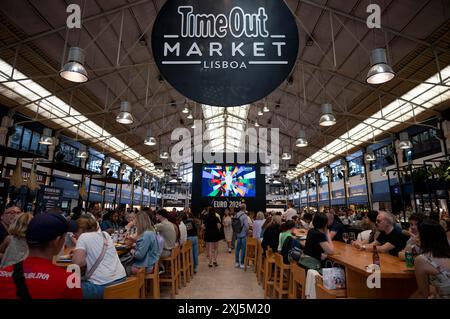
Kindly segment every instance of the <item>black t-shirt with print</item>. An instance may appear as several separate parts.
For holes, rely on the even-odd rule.
[[[379,236],[377,237],[376,241],[380,243],[380,245],[384,245],[385,243],[389,243],[393,245],[395,247],[388,253],[394,256],[398,256],[398,253],[405,248],[407,240],[406,236],[403,235],[401,230],[397,229],[399,228],[394,228],[388,235],[384,232],[380,232]]]
[[[321,254],[325,252],[324,251],[319,243],[326,242],[327,238],[325,234],[316,229],[312,229],[308,231],[308,232],[305,245],[304,253],[309,256],[313,257],[320,261],[321,261]]]

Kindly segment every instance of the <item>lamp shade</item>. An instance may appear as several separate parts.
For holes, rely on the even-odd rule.
[[[370,56],[370,60],[371,66],[368,72],[366,80],[366,83],[376,85],[385,83],[391,80],[395,77],[395,73],[392,68],[387,62],[386,53],[385,49],[379,48],[372,51]]]
[[[258,112],[258,116],[262,116],[263,114],[263,112],[259,107]]]
[[[366,162],[371,162],[376,161],[376,158],[373,152],[372,151],[368,151],[365,155],[364,157]]]
[[[332,105],[328,103],[324,103],[326,104],[322,104],[321,108],[322,110],[322,115],[319,121],[319,124],[322,126],[332,126],[336,124],[336,119],[334,115],[333,114]]]
[[[128,125],[133,124],[134,120],[133,116],[131,113],[131,107],[128,101],[122,101],[120,105],[120,111],[116,118],[116,120],[118,123]]]
[[[270,110],[267,105],[264,105],[263,109],[263,113],[267,113],[271,111]]]
[[[160,158],[163,159],[167,159],[169,158],[169,154],[168,151],[162,151],[160,154]]]
[[[290,160],[292,157],[290,153],[288,148],[287,147],[283,149],[282,158],[281,156],[282,160]]]
[[[144,144],[150,146],[152,146],[156,145],[156,140],[153,136],[152,138],[152,133],[150,128],[148,128],[147,131],[146,139],[144,140]]]
[[[64,65],[59,74],[63,78],[69,81],[77,83],[82,83],[88,81],[88,77],[87,72],[84,66],[84,60],[85,58],[83,49],[76,47],[71,47],[69,50],[67,62]]]
[[[405,150],[413,148],[412,142],[409,139],[408,133],[406,132],[402,132],[401,134],[400,132],[399,138],[400,142],[399,143],[399,148],[403,150]]]
[[[189,111],[189,113],[187,117],[187,119],[193,119],[193,116],[191,111]]]
[[[308,142],[306,138],[306,134],[304,130],[302,129],[300,129],[298,137],[296,141],[296,146],[299,147],[306,147],[308,146]]]
[[[77,158],[86,159],[89,157],[89,154],[85,145],[82,145],[78,151],[77,152],[76,156]]]
[[[46,145],[51,145],[53,144],[52,131],[50,128],[44,128],[43,131],[43,133],[39,141],[39,144]]]

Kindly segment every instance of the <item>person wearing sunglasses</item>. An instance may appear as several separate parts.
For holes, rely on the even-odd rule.
[[[380,233],[374,242],[370,244],[362,244],[358,242],[355,242],[354,246],[359,249],[373,251],[375,245],[377,252],[388,253],[394,256],[398,256],[398,253],[405,248],[407,239],[407,237],[403,235],[402,230],[396,227],[395,226],[395,220],[393,215],[384,211],[380,211],[376,219],[376,228]]]

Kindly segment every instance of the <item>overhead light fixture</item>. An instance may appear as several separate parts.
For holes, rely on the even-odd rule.
[[[163,159],[168,159],[169,157],[169,153],[166,151],[164,151],[160,153],[160,158]]]
[[[196,128],[195,121],[194,121],[191,127],[193,129],[195,129]]]
[[[83,159],[87,159],[89,156],[87,149],[85,145],[82,145],[78,151],[77,152],[76,157],[79,158]]]
[[[153,137],[152,136],[151,128],[148,128],[147,131],[147,135],[145,141],[144,139],[144,144],[150,146],[152,146],[156,145],[156,139]]]
[[[133,116],[131,113],[131,107],[128,101],[122,101],[120,105],[120,111],[116,118],[116,120],[118,123],[128,125],[133,124],[134,120]]]
[[[264,113],[266,113],[270,112],[270,110],[267,105],[264,105],[263,110]]]
[[[285,148],[282,154],[282,160],[290,160],[292,157],[287,148]]]
[[[78,47],[71,47],[69,49],[67,61],[66,63],[60,71],[59,74],[62,78],[72,82],[79,83],[83,83],[88,81],[88,77],[87,72],[84,66],[84,58],[85,60],[84,50]]]
[[[395,77],[395,73],[392,68],[387,62],[386,53],[386,49],[379,48],[372,51],[370,57],[371,68],[369,69],[366,80],[367,83],[375,85],[382,84],[390,81]]]
[[[263,116],[263,112],[259,107],[258,110],[258,116]]]
[[[302,129],[300,129],[298,137],[296,141],[296,146],[299,147],[306,147],[308,146],[308,142],[306,138],[306,132]]]
[[[187,101],[185,101],[184,107],[182,111],[183,114],[188,114],[189,112],[189,107]]]
[[[39,141],[39,144],[46,145],[51,145],[53,144],[52,131],[50,128],[44,128],[43,131],[42,135]]]
[[[260,123],[259,125],[257,118],[254,125],[256,127],[260,127]]]
[[[412,142],[409,139],[408,133],[407,132],[403,132],[399,134],[399,140],[400,140],[399,144],[399,148],[403,150],[405,150],[413,148]]]
[[[326,127],[335,125],[336,123],[336,119],[334,115],[333,114],[332,105],[329,103],[324,103],[326,104],[322,104],[321,109],[322,107],[322,115],[320,119],[319,124]]]
[[[187,119],[193,119],[193,116],[191,111],[189,109],[189,115],[188,113]]]
[[[368,151],[365,155],[364,157],[366,162],[371,162],[376,161],[376,158],[373,152],[372,151]]]

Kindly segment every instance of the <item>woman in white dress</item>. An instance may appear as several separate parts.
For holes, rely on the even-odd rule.
[[[227,208],[224,213],[223,223],[224,229],[224,233],[225,239],[227,243],[228,248],[228,252],[231,253],[231,245],[233,233],[232,226],[232,220],[230,211]]]

